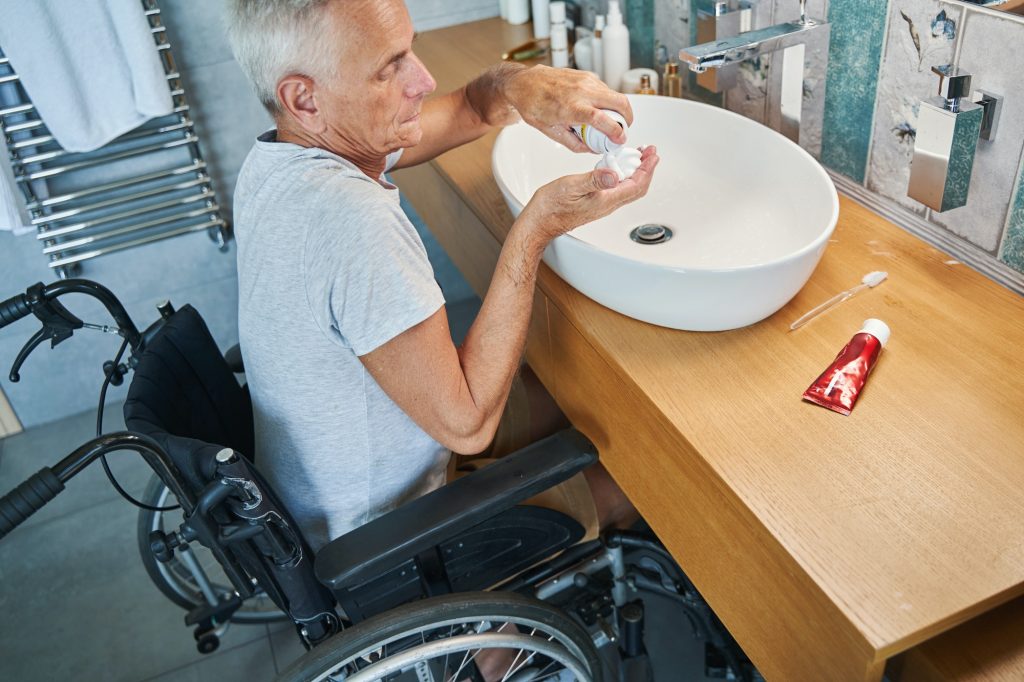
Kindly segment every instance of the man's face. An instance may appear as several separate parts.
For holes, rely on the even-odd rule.
[[[326,136],[331,148],[347,150],[359,156],[376,157],[418,144],[422,136],[419,117],[424,99],[435,89],[436,83],[420,60],[412,53],[413,27],[403,0],[340,0],[332,3],[324,30],[331,31],[340,45],[340,62],[337,66],[337,77],[330,82],[316,84],[317,103],[329,127]]]

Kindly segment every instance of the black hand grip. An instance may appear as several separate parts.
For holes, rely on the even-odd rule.
[[[27,297],[23,294],[19,294],[0,303],[0,329],[31,314],[31,309]]]
[[[0,500],[0,539],[2,539],[12,530],[45,505],[64,489],[64,485],[58,477],[49,467],[45,467],[24,482]]]

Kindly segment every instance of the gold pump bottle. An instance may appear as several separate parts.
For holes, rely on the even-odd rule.
[[[640,85],[639,89],[637,90],[637,94],[644,95],[655,95],[657,94],[656,90],[652,87],[650,76],[645,74],[641,76]]]
[[[664,96],[680,98],[682,96],[681,92],[682,88],[682,79],[678,72],[678,64],[675,62],[668,62],[665,66],[664,79],[663,77]]]

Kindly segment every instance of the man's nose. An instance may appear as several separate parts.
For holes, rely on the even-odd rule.
[[[436,82],[429,72],[426,67],[419,58],[413,55],[413,63],[415,72],[406,89],[406,94],[410,97],[418,97],[427,95],[433,92],[436,88]]]

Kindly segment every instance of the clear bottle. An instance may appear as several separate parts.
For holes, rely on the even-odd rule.
[[[651,84],[651,80],[649,75],[641,75],[640,86],[637,91],[637,94],[644,95],[656,95],[657,93]]]
[[[630,67],[629,31],[623,22],[618,0],[609,0],[609,4],[606,26],[602,33],[602,45],[604,72],[603,77],[606,84],[614,90],[621,90],[621,84],[622,76]]]
[[[603,45],[603,41],[602,36],[605,25],[605,19],[604,15],[597,15],[595,22],[595,27],[592,42],[592,57],[593,71],[597,74],[600,79],[604,80]]]
[[[572,126],[573,132],[586,144],[589,149],[595,153],[602,154],[614,152],[621,149],[623,145],[614,142],[598,129],[588,124]],[[628,126],[623,116],[614,110],[603,110],[628,133]]]
[[[507,19],[508,23],[515,25],[519,25],[527,23],[530,18],[530,4],[529,0],[509,0],[508,7],[508,14]]]
[[[558,68],[565,68],[569,67],[568,34],[566,23],[566,12],[565,3],[561,1],[550,2],[550,42],[552,61],[552,66]]]
[[[548,38],[551,33],[551,24],[549,20],[549,0],[532,0],[533,34],[536,40]]]
[[[668,62],[665,66],[665,71],[663,80],[664,96],[680,98],[682,95],[682,79],[678,71],[678,64],[675,62]]]

